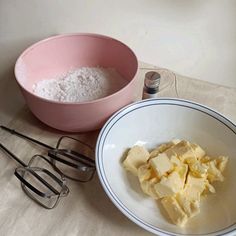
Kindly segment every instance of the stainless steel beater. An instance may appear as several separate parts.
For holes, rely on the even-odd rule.
[[[21,186],[24,191],[29,197],[40,205],[47,209],[51,209],[55,207],[58,203],[61,197],[64,197],[68,195],[69,191],[68,187],[66,185],[65,178],[56,171],[54,169],[51,162],[43,156],[39,155],[34,155],[30,160],[28,165],[26,164],[15,155],[2,144],[0,142],[0,148],[21,165],[21,167],[16,168],[14,173],[17,178],[21,181]]]
[[[70,149],[60,148],[61,143],[65,139],[69,139],[77,142],[88,148],[93,152],[93,149],[87,144],[79,140],[69,136],[61,136],[59,139],[55,148],[48,145],[40,141],[27,136],[14,130],[4,126],[0,125],[0,129],[1,128],[13,134],[30,141],[44,147],[48,150],[48,155],[51,159],[53,165],[55,169],[68,178],[74,180],[81,182],[85,182],[90,181],[93,177],[96,169],[95,166],[95,162],[91,157],[86,156],[82,153]]]

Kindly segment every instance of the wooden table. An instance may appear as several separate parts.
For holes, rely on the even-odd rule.
[[[91,182],[84,184],[68,181],[70,192],[69,196],[61,201],[57,208],[50,210],[46,210],[37,205],[26,196],[21,189],[18,181],[13,174],[17,164],[9,158],[5,153],[0,152],[0,184],[1,188],[0,199],[0,227],[1,235],[83,235],[110,236],[151,235],[129,220],[113,205],[104,192],[96,175]],[[180,75],[176,75],[169,71],[163,71],[173,78],[162,91],[160,91],[159,96],[177,97],[190,100],[204,104],[222,113],[236,123],[236,89],[209,83],[202,81],[185,77]],[[1,123],[38,139],[50,145],[54,145],[59,136],[63,134],[62,132],[52,129],[43,124],[34,117],[25,105],[14,79],[10,75],[10,78],[3,78],[0,82],[0,117]],[[25,141],[0,130],[0,142],[2,143],[19,156],[23,161],[28,161],[31,156],[37,153],[43,153],[42,149]],[[136,93],[136,99],[140,99],[142,91],[144,75],[147,71],[154,70],[161,70],[156,67],[145,63],[140,63]],[[95,147],[96,141],[99,131],[84,133],[73,135]]]

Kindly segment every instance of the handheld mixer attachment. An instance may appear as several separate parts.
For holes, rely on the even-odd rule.
[[[48,151],[48,155],[51,159],[52,164],[55,169],[66,177],[73,180],[81,182],[85,182],[90,181],[93,177],[96,169],[95,166],[95,161],[89,157],[84,155],[85,154],[70,149],[64,148],[60,148],[63,140],[70,140],[74,141],[93,152],[92,147],[77,139],[68,136],[64,136],[60,137],[55,148],[48,145],[38,140],[34,139],[16,131],[9,128],[1,125],[0,128],[1,128],[13,134],[30,141],[39,145],[47,149]]]
[[[24,191],[29,197],[40,205],[47,209],[51,209],[55,207],[58,203],[61,197],[64,197],[68,195],[69,191],[68,187],[66,185],[64,177],[55,170],[55,168],[50,161],[43,156],[39,155],[34,155],[29,162],[29,164],[27,165],[15,155],[4,146],[0,142],[0,149],[4,150],[7,154],[20,164],[22,166],[15,169],[15,175],[21,182],[21,186]]]

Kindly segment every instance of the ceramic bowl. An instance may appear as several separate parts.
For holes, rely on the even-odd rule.
[[[101,131],[97,141],[96,152],[96,162],[99,178],[106,193],[120,211],[136,224],[153,233],[159,235],[206,235],[210,236],[223,235],[236,235],[236,206],[235,202],[236,196],[236,150],[235,146],[236,142],[236,126],[229,120],[217,112],[205,106],[188,101],[173,99],[152,99],[135,103],[124,108],[119,111],[108,120]],[[216,190],[216,194],[208,194],[201,202],[201,210],[199,214],[189,220],[186,225],[182,228],[171,223],[171,222],[158,201],[155,201],[143,193],[140,188],[137,178],[131,174],[126,172],[122,166],[123,155],[126,150],[136,144],[145,145],[146,148],[151,149],[157,145],[177,138],[184,139],[199,144],[209,155],[213,156],[225,155],[229,157],[229,162],[224,173],[225,181],[214,184]]]
[[[70,34],[68,35],[60,35],[43,40],[31,46],[22,53],[18,59],[15,66],[15,76],[27,104],[34,115],[43,122],[52,127],[60,130],[72,132],[81,132],[93,130],[100,128],[113,113],[122,107],[134,101],[134,94],[135,78],[138,68],[138,62],[136,56],[130,48],[121,42],[112,38],[95,34]],[[127,80],[127,84],[117,92],[103,98],[86,102],[68,103],[51,101],[35,95],[33,92],[33,85],[41,80],[54,78],[62,75],[69,71],[83,66],[90,67],[112,67],[116,69],[123,78]]]

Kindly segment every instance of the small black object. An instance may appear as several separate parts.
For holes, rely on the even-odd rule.
[[[154,71],[150,71],[145,74],[144,84],[143,93],[143,99],[153,98],[157,97],[158,91],[159,93],[159,88],[160,84],[161,76],[158,72]]]

